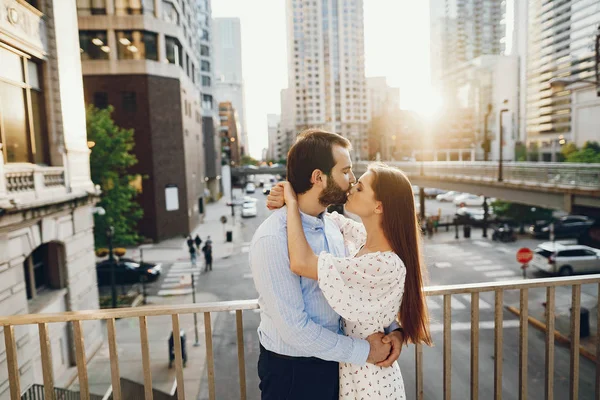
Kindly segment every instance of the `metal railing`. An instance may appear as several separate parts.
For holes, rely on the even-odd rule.
[[[43,400],[47,399],[60,400],[80,400],[81,397],[79,392],[72,391],[60,388],[54,388],[54,397],[47,398],[45,391],[44,386],[39,384],[32,384],[27,390],[21,397],[21,400]],[[101,400],[104,398],[101,396],[90,394],[90,400]]]
[[[504,295],[506,291],[518,290],[520,294],[519,349],[518,367],[519,375],[519,399],[527,398],[528,378],[528,357],[529,289],[546,288],[545,381],[545,399],[554,399],[555,337],[555,292],[557,287],[572,286],[572,296],[570,332],[570,399],[577,399],[579,392],[579,368],[581,284],[597,284],[600,291],[600,275],[592,275],[584,277],[552,278],[518,281],[428,287],[424,290],[427,296],[443,296],[443,379],[444,399],[451,399],[452,346],[451,305],[453,295],[470,295],[471,300],[470,321],[470,391],[472,400],[478,399],[479,385],[479,299],[481,293],[494,293],[494,399],[501,399],[502,393],[503,359],[502,355]],[[0,325],[4,326],[4,330],[11,399],[16,400],[21,397],[14,326],[38,324],[45,395],[50,399],[55,390],[52,369],[48,323],[69,322],[73,323],[75,347],[81,399],[90,399],[84,341],[82,331],[82,321],[93,320],[105,320],[107,325],[113,399],[122,400],[115,322],[119,318],[139,318],[139,323],[145,393],[146,399],[152,399],[152,381],[147,323],[147,317],[171,315],[173,332],[180,332],[179,316],[185,314],[200,313],[204,315],[208,387],[210,400],[215,400],[215,375],[211,320],[211,313],[235,311],[236,319],[240,398],[246,399],[245,363],[242,312],[259,308],[256,300],[233,301],[174,306],[170,305],[123,309],[81,311],[51,314],[21,315],[0,318]],[[174,335],[177,390],[177,398],[181,400],[185,398],[181,341],[179,335]],[[420,344],[415,347],[416,380],[415,384],[416,398],[420,400],[424,399],[423,364],[423,349]],[[600,397],[600,368],[596,363],[595,380],[595,397]],[[600,341],[598,341],[595,356],[600,360]],[[600,323],[595,334],[600,338]]]

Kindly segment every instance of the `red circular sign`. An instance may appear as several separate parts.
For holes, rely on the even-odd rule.
[[[525,264],[531,261],[533,257],[533,252],[528,248],[522,248],[517,251],[516,257],[518,262],[522,264]]]

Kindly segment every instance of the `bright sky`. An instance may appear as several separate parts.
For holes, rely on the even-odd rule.
[[[239,17],[241,22],[243,75],[245,83],[247,124],[251,156],[260,159],[262,150],[268,145],[267,122],[267,113],[280,113],[280,90],[287,87],[287,49],[285,9],[286,0],[212,0],[212,17]],[[365,59],[367,76],[386,76],[389,86],[399,87],[401,108],[426,112],[431,102],[429,39],[429,1],[393,0],[364,0],[365,24]]]

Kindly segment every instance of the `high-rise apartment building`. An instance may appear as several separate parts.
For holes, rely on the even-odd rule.
[[[218,199],[222,191],[221,168],[221,146],[218,126],[220,125],[217,107],[218,99],[215,95],[215,72],[213,34],[214,28],[211,17],[212,13],[211,0],[198,0],[198,31],[197,35],[200,39],[200,75],[197,83],[200,87],[202,111],[202,130],[204,142],[205,173],[204,181],[211,199]]]
[[[268,114],[267,117],[268,143],[268,147],[266,156],[266,160],[273,160],[277,161],[287,156],[287,147],[286,149],[287,142],[281,128],[281,117],[277,114]]]
[[[391,112],[397,112],[399,109],[399,96],[400,98],[399,88],[395,88],[388,86],[386,77],[367,77],[367,83],[369,104],[371,113],[371,117],[381,116]]]
[[[242,72],[241,39],[241,30],[239,18],[215,18],[213,21],[213,40],[214,46],[215,96],[219,102],[231,102],[238,115],[241,130],[239,134],[241,150],[243,154],[248,154],[249,150],[248,134],[247,130],[245,112],[245,97],[243,76]]]
[[[295,123],[294,91],[287,88],[281,90],[280,96],[281,112],[281,117],[280,128],[282,137],[283,157],[286,157],[290,147],[294,144],[297,134]]]
[[[219,130],[221,135],[222,153],[224,161],[232,167],[240,165],[241,155],[240,134],[240,125],[237,112],[233,107],[231,102],[221,102],[219,105],[219,111],[220,125]]]
[[[340,133],[353,143],[355,159],[366,159],[368,155],[368,142],[367,133],[370,114],[364,64],[364,33],[363,0],[327,1],[287,0],[288,66],[289,87],[294,93],[296,128],[298,132],[306,128],[317,127]]]
[[[199,89],[202,72],[210,71],[210,64],[201,56],[203,39],[199,36],[199,8],[206,5],[206,1],[188,0],[174,1],[160,0],[77,0],[77,6],[85,101],[100,108],[114,106],[113,118],[119,126],[134,129],[135,153],[139,161],[130,171],[145,177],[138,198],[145,214],[138,227],[142,235],[156,241],[189,233],[203,219],[205,183],[202,179],[205,175],[202,123],[203,108],[213,107],[212,97],[202,96]]]
[[[585,124],[586,112],[582,109],[578,116],[573,101],[580,88],[573,86],[550,85],[554,78],[567,81],[582,80],[595,81],[595,40],[600,31],[600,3],[596,0],[557,0],[544,2],[530,1],[528,15],[529,19],[527,73],[527,140],[531,152],[537,152],[542,160],[550,161],[555,160],[561,145],[570,142],[581,142],[574,133],[578,128],[578,123]],[[590,102],[594,97],[595,88],[589,85],[589,99],[583,101]],[[582,135],[588,133],[591,126],[581,130]]]
[[[56,0],[32,1],[0,0],[0,315],[34,314],[99,309],[99,304],[94,250],[93,213],[98,194],[91,179],[81,68],[75,2]],[[13,339],[19,367],[16,371],[23,393],[34,383],[43,385],[40,343],[37,331],[24,327],[14,326]],[[75,366],[75,343],[71,325],[67,323],[49,324],[51,355],[50,372],[58,386],[68,380]],[[85,343],[84,358],[89,359],[103,343],[103,329],[99,321],[85,321],[82,339]],[[5,370],[0,378],[0,399],[10,398],[8,376]],[[4,365],[7,352],[2,348]],[[6,339],[8,327],[3,327]]]

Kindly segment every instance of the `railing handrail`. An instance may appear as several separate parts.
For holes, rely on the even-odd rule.
[[[34,172],[38,171],[43,172],[63,172],[65,167],[59,166],[44,166],[28,163],[8,163],[3,165],[4,171],[5,169],[5,174],[17,173],[30,172]]]
[[[180,314],[189,314],[211,312],[218,312],[238,310],[250,310],[259,308],[257,299],[213,302],[191,304],[152,306],[146,306],[131,308],[75,311],[58,313],[28,314],[0,317],[0,326],[15,325],[27,325],[43,323],[53,323],[77,321],[99,320],[123,318],[133,318],[145,316],[160,316]],[[429,286],[424,288],[425,295],[430,296],[490,292],[498,290],[514,290],[600,283],[600,273],[583,277],[579,276],[571,277],[547,278],[498,282],[491,282],[468,284],[446,285]]]

